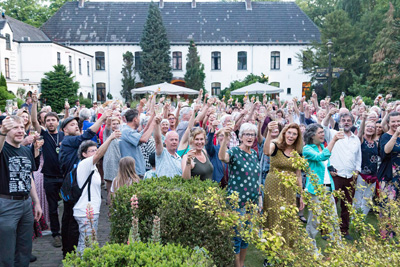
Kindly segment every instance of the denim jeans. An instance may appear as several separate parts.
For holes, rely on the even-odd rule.
[[[85,245],[85,238],[87,237],[91,238],[92,234],[92,230],[94,229],[97,236],[98,224],[99,214],[95,214],[93,219],[92,220],[92,224],[90,224],[90,221],[85,217],[74,217],[77,222],[79,226],[79,240],[77,248],[77,252],[82,253],[86,246]]]
[[[0,266],[12,266],[25,267],[29,266],[31,252],[32,250],[32,246],[33,224],[34,220],[32,208],[32,200],[30,197],[25,200],[13,200],[0,198]]]

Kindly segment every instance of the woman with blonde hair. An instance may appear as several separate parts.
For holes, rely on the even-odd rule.
[[[293,152],[302,153],[303,144],[303,140],[299,126],[295,123],[292,123],[284,127],[284,128],[276,140],[271,140],[272,133],[278,126],[278,122],[274,121],[268,124],[268,133],[264,144],[263,153],[270,157],[270,170],[266,178],[264,192],[264,202],[263,206],[264,210],[268,215],[267,217],[266,228],[272,229],[277,225],[282,225],[284,229],[282,235],[289,244],[293,244],[293,241],[289,240],[291,229],[288,221],[281,221],[278,210],[286,204],[296,205],[296,192],[291,188],[286,187],[281,181],[279,177],[274,171],[284,172],[297,176],[297,181],[299,192],[302,190],[302,179],[300,170],[293,167],[290,158],[294,156]],[[304,208],[304,204],[300,196],[300,210]],[[282,203],[282,198],[285,203]]]
[[[207,155],[205,151],[206,133],[204,129],[199,127],[195,127],[190,130],[189,144],[191,148],[186,155],[183,156],[182,161],[182,170],[183,172],[182,177],[185,179],[190,179],[191,177],[200,176],[200,180],[212,180],[214,168]]]
[[[140,181],[140,177],[136,174],[135,167],[135,161],[132,157],[128,156],[123,158],[119,161],[119,166],[118,173],[116,177],[113,181],[111,187],[111,191],[112,195],[115,194],[116,190],[124,186],[129,186]]]
[[[25,127],[25,132],[28,132],[30,128],[31,124],[31,117],[28,111],[23,109],[17,112],[17,116],[22,118],[23,119],[24,129]]]

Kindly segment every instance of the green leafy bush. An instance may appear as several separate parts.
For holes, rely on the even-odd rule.
[[[94,247],[90,249],[85,249],[82,256],[72,253],[68,254],[66,258],[63,262],[64,266],[134,266],[197,266],[204,267],[213,266],[213,262],[208,256],[206,250],[193,249],[185,248],[180,245],[168,244],[164,246],[158,243],[148,243],[137,242],[128,245],[124,244],[107,244],[100,248],[98,245],[94,245]]]
[[[111,242],[122,243],[127,242],[132,220],[132,213],[130,200],[133,194],[136,194],[139,200],[139,208],[135,211],[135,215],[139,220],[139,233],[142,241],[148,242],[152,235],[152,229],[154,216],[159,216],[161,223],[161,239],[163,243],[176,243],[193,248],[197,246],[207,249],[210,253],[211,257],[217,266],[231,266],[234,257],[233,252],[232,233],[231,229],[225,230],[218,227],[218,223],[214,216],[195,208],[196,201],[205,197],[208,188],[217,188],[216,191],[219,196],[226,198],[226,194],[224,190],[219,189],[217,184],[210,181],[201,181],[198,179],[184,180],[180,177],[170,178],[163,177],[155,179],[145,180],[139,183],[129,187],[122,187],[117,191],[113,200],[111,211],[111,229],[110,238]]]

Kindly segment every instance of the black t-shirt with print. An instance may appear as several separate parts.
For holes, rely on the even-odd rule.
[[[0,154],[0,194],[20,196],[29,195],[31,188],[31,174],[34,169],[35,171],[35,163],[33,155],[31,151],[28,147],[22,146],[18,148],[12,146],[6,142],[5,142],[2,150]]]

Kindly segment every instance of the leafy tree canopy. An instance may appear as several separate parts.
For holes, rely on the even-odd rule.
[[[41,85],[42,99],[46,99],[46,103],[50,104],[55,112],[60,112],[64,108],[64,104],[65,98],[72,99],[76,99],[79,86],[79,82],[75,82],[72,75],[72,71],[67,71],[65,65],[55,65],[54,70],[49,72],[45,73],[45,77],[41,81]]]

